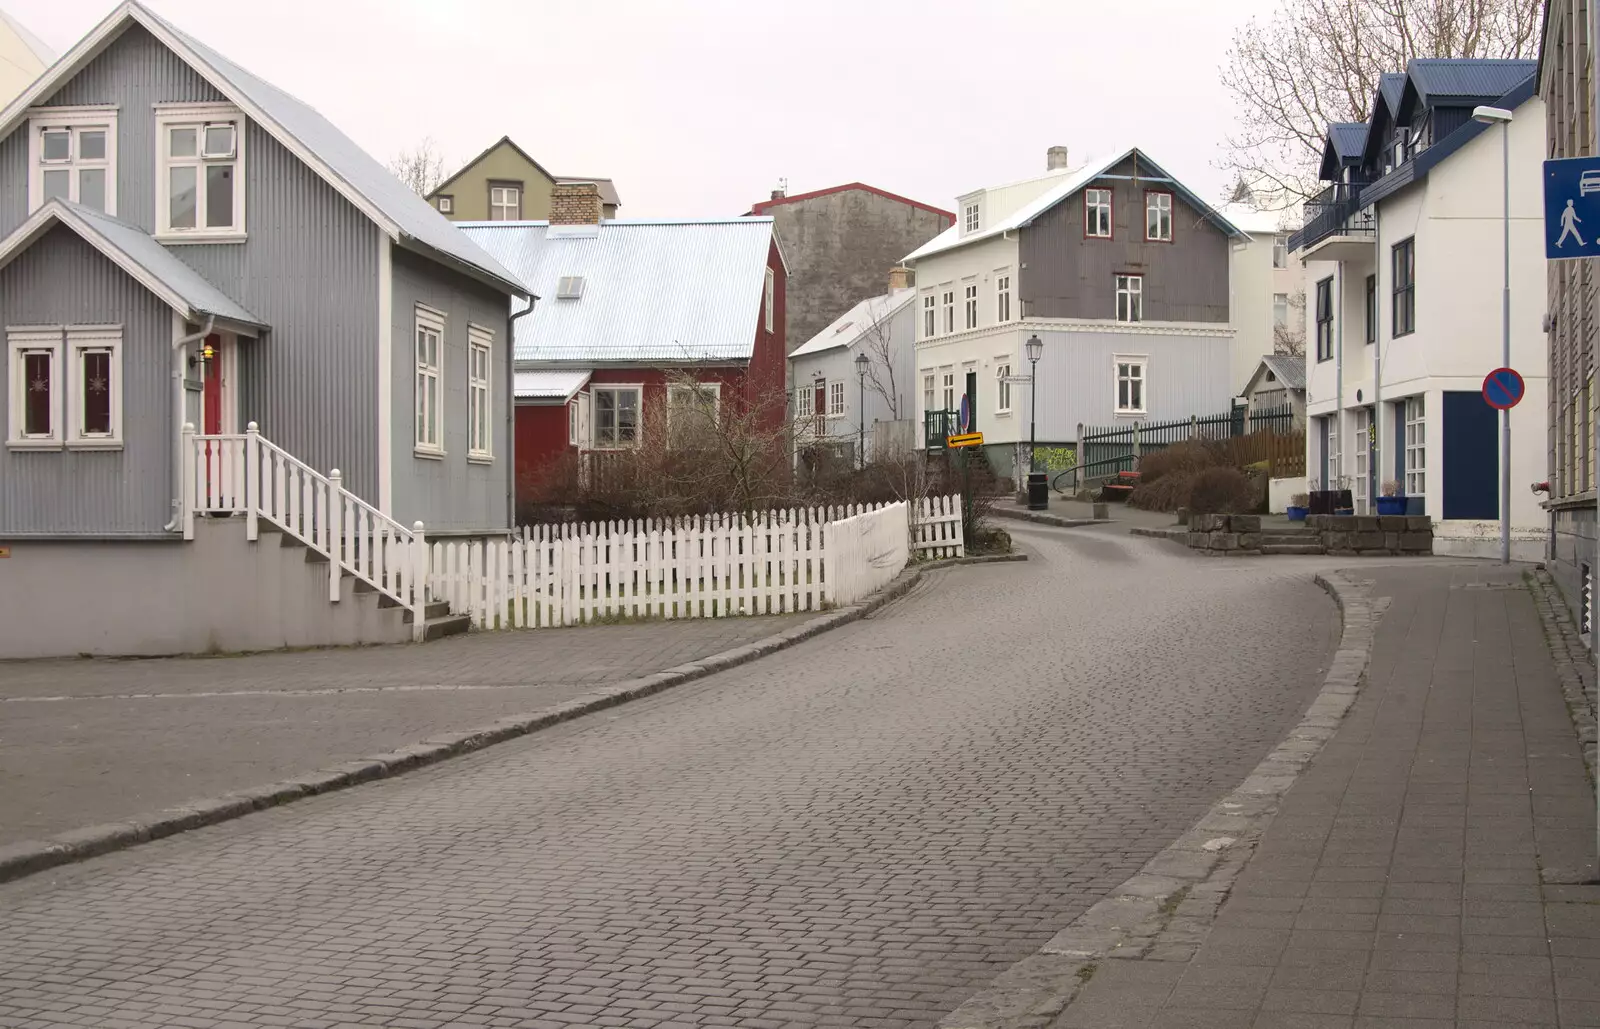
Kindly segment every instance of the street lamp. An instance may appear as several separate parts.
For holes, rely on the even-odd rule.
[[[859,352],[853,361],[858,375],[860,404],[859,413],[859,444],[860,450],[859,467],[864,470],[865,464],[865,449],[864,420],[865,416],[864,387],[865,378],[869,365],[869,359],[864,352]]]
[[[1030,427],[1029,450],[1028,501],[1029,510],[1042,510],[1048,507],[1048,486],[1045,473],[1038,470],[1035,457],[1036,434],[1037,365],[1043,354],[1043,343],[1035,333],[1025,342],[1025,352],[1030,365]]]
[[[1503,168],[1503,248],[1504,272],[1502,298],[1502,354],[1501,367],[1511,368],[1510,330],[1509,157],[1509,125],[1513,118],[1511,110],[1489,106],[1478,106],[1473,111],[1473,120],[1487,125],[1500,124],[1502,131]],[[1509,564],[1510,550],[1510,408],[1500,411],[1502,432],[1500,462],[1501,482],[1500,501],[1501,564]]]

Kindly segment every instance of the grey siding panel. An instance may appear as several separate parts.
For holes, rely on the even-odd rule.
[[[395,248],[393,252],[393,405],[394,515],[405,525],[421,519],[430,531],[501,529],[509,526],[512,456],[508,425],[511,391],[508,297],[417,255]],[[442,367],[444,459],[423,458],[415,455],[415,308],[419,303],[444,313],[446,322]],[[468,322],[494,331],[492,391],[493,463],[468,462]]]
[[[1233,392],[1229,374],[1230,337],[1130,332],[1040,332],[1045,349],[1038,366],[1038,439],[1058,441],[1076,440],[1078,423],[1098,426],[1133,422],[1134,418],[1115,414],[1116,356],[1143,356],[1146,360],[1146,413],[1139,420],[1154,421],[1228,412]],[[1013,409],[1026,416],[1027,398],[1020,394],[1013,399]]]
[[[123,328],[121,396],[125,447],[120,451],[15,451],[0,445],[0,536],[34,534],[158,535],[171,517],[172,482],[171,365],[172,316],[169,308],[69,230],[57,226],[0,272],[0,313],[6,325],[120,324]],[[10,360],[0,370],[0,428],[9,424]]]
[[[371,503],[378,504],[377,251],[379,229],[262,129],[251,122],[246,143],[246,227],[249,239],[243,244],[176,245],[171,251],[268,323],[271,328],[260,340],[244,340],[240,348],[240,426],[256,420],[264,436],[323,473],[339,467],[348,490]]]
[[[28,212],[27,124],[25,123],[0,143],[0,238],[8,235],[26,219]]]
[[[1223,231],[1174,193],[1173,242],[1145,242],[1145,191],[1170,188],[1161,182],[1102,179],[1086,188],[1110,188],[1113,192],[1113,239],[1084,239],[1084,191],[1075,194],[1021,230],[1018,287],[1023,317],[1102,319],[1115,318],[1115,274],[1143,274],[1143,320],[1227,323],[1229,316],[1229,240]],[[1133,175],[1132,159],[1111,170],[1114,175]]]

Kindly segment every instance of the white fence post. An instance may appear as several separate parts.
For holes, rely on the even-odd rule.
[[[244,459],[245,471],[245,484],[244,497],[247,519],[247,540],[252,541],[258,540],[259,531],[258,524],[260,500],[260,463],[259,428],[256,422],[252,421],[247,424]]]
[[[342,509],[343,505],[342,490],[342,477],[338,468],[330,469],[327,501],[324,511],[325,528],[330,569],[329,580],[329,600],[336,603],[340,598],[340,583],[342,571]]]
[[[191,541],[194,537],[194,511],[196,503],[195,425],[186,421],[181,428],[182,437],[179,500],[180,504],[184,539]]]
[[[423,522],[419,520],[413,524],[413,539],[411,547],[410,596],[413,615],[413,637],[415,642],[421,642],[425,639],[426,625],[427,583],[428,579],[429,557]]]

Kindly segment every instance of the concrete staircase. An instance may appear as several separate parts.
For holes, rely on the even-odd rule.
[[[1291,523],[1287,526],[1263,526],[1260,551],[1264,555],[1321,555],[1325,553],[1319,533],[1299,523]]]

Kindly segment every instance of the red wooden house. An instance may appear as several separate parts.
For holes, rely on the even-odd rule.
[[[679,373],[714,387],[719,404],[758,410],[774,430],[784,424],[786,266],[770,218],[751,217],[695,220],[599,220],[600,197],[586,184],[558,184],[551,221],[458,223],[465,233],[518,274],[539,297],[530,314],[515,319],[515,454],[518,485],[534,482],[554,461],[574,452],[614,450],[635,446],[669,401],[668,379]]]

